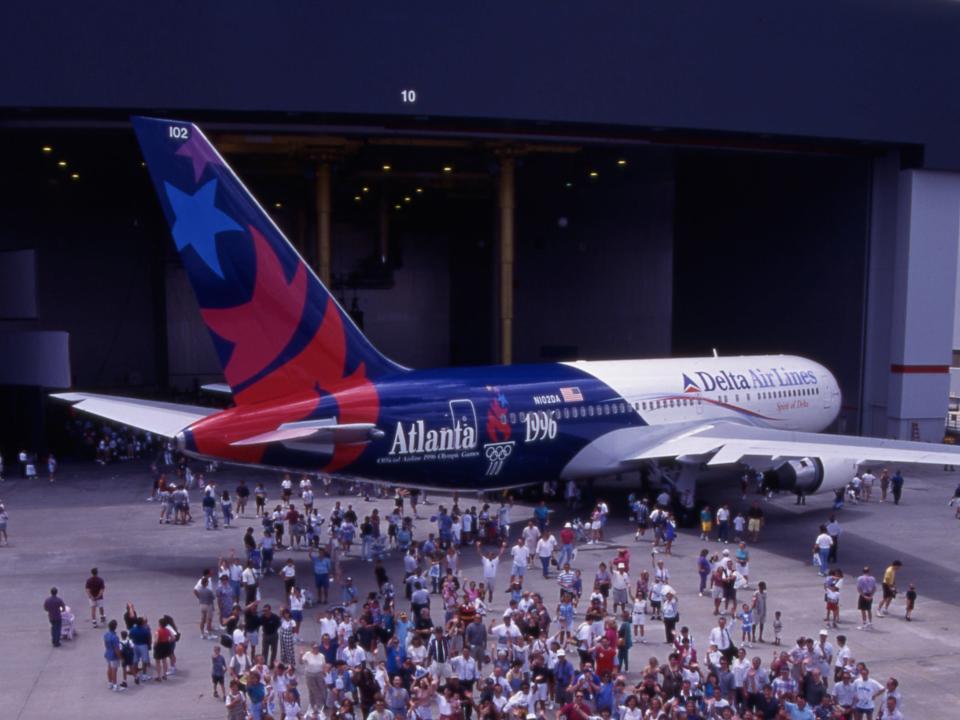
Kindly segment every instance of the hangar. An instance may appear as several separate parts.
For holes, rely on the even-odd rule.
[[[3,451],[41,447],[47,436],[46,389],[67,386],[157,397],[195,394],[200,383],[219,380],[219,367],[157,205],[127,119],[131,113],[177,115],[202,125],[376,345],[400,362],[416,367],[552,360],[780,352],[812,357],[833,369],[843,388],[842,432],[932,440],[942,438],[954,338],[960,228],[959,100],[953,86],[960,5],[932,2],[888,7],[849,1],[832,6],[829,22],[815,6],[772,9],[759,2],[678,12],[656,5],[609,8],[504,4],[480,8],[291,4],[265,11],[260,4],[214,3],[191,9],[190,19],[112,2],[76,15],[47,2],[3,9],[7,37],[0,50],[7,72],[0,87],[0,207]]]

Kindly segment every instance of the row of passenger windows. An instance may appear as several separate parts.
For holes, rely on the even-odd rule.
[[[547,412],[554,420],[619,415],[632,411],[630,405],[623,402],[616,402],[597,405],[582,405],[537,412]],[[632,410],[643,411],[682,407],[690,407],[703,402],[700,398],[677,398],[663,400],[635,402]],[[782,390],[756,393],[759,400],[763,400],[790,397],[811,396],[820,394],[819,388],[799,388],[790,390]],[[509,424],[524,423],[527,412],[509,413]],[[729,402],[730,396],[718,396],[717,401],[724,403]],[[751,393],[745,393],[746,402],[751,400]],[[740,394],[735,394],[734,398],[735,402],[740,402]],[[507,422],[507,415],[501,416],[501,422]]]

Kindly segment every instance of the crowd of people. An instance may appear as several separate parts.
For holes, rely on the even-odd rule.
[[[765,519],[761,503],[753,503],[744,514],[724,505],[700,512],[700,540],[706,543],[693,562],[671,568],[677,523],[670,497],[630,497],[628,510],[636,527],[633,547],[609,545],[605,531],[611,508],[602,498],[591,504],[587,522],[554,522],[546,502],[539,502],[516,529],[512,498],[463,505],[460,496],[422,516],[417,495],[397,490],[391,511],[357,511],[348,497],[317,503],[311,478],[283,476],[274,502],[261,482],[250,488],[243,479],[231,492],[181,466],[174,484],[157,472],[151,499],[161,505],[160,522],[192,523],[187,485],[198,490],[207,530],[254,520],[242,533],[242,549],[230,550],[195,583],[200,639],[209,641],[212,693],[231,719],[426,720],[536,718],[648,720],[903,718],[897,679],[878,682],[838,628],[842,572],[835,566],[840,533],[835,516],[822,529],[815,551],[823,571],[826,606],[823,630],[785,641],[783,613],[771,611],[766,582],[752,584],[749,543],[758,541]],[[93,627],[102,626],[108,688],[117,692],[147,681],[162,682],[176,673],[176,646],[183,636],[169,614],[158,618],[156,630],[128,604],[121,623],[107,618],[103,608],[105,584],[95,567],[85,585]],[[896,560],[877,584],[866,568],[856,584],[862,629],[871,627],[874,592],[883,592],[876,614],[883,618],[896,594]],[[681,597],[670,573],[699,578],[699,595],[711,603],[715,624],[708,629],[681,622],[684,606],[699,600]],[[61,642],[65,607],[55,588],[45,603],[54,646]],[[346,569],[346,559],[371,562],[374,589],[362,595]],[[385,559],[394,552],[403,565],[391,579]],[[909,620],[917,594],[911,585],[904,617]],[[464,569],[471,556],[480,563],[476,573]],[[653,644],[667,646],[663,653],[640,650]],[[530,586],[534,573],[549,582]]]

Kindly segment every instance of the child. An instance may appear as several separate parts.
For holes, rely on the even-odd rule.
[[[243,720],[247,717],[246,708],[245,694],[241,691],[239,682],[235,680],[231,681],[231,692],[225,696],[225,704],[228,714],[228,720]]]
[[[436,556],[431,560],[431,564],[428,572],[431,582],[432,594],[440,594],[441,566],[440,561]]]
[[[781,645],[783,626],[781,615],[781,611],[777,610],[775,614],[773,625],[774,635],[774,645]]]
[[[742,512],[738,511],[738,512],[733,521],[735,532],[735,542],[741,542],[741,538],[746,524],[746,522]]]
[[[572,628],[575,612],[571,594],[563,591],[560,603],[557,608],[557,616],[561,630],[559,634],[559,641],[564,645],[569,637]]]
[[[742,645],[747,648],[751,647],[750,642],[753,636],[753,614],[749,604],[743,602],[741,611],[736,616],[740,620],[742,635]]]
[[[645,631],[646,599],[641,595],[635,596],[632,614],[632,620],[634,637],[639,637],[641,644],[646,642],[644,637]]]
[[[912,612],[913,612],[917,596],[914,584],[909,584],[906,594],[906,604],[905,621],[912,621]]]
[[[575,577],[572,588],[574,592],[574,607],[578,605],[582,595],[583,589],[583,581],[580,569],[575,569]]]
[[[840,594],[838,585],[834,582],[828,582],[825,588],[826,620],[834,628],[838,628],[839,616],[839,612]]]
[[[127,686],[127,681],[128,673],[133,673],[135,677],[135,682],[139,685],[139,676],[135,668],[135,649],[133,643],[129,638],[128,632],[125,630],[121,632],[121,640],[120,645],[123,675],[123,681],[120,685],[125,689]]]
[[[701,511],[700,515],[701,529],[700,540],[709,540],[709,537],[712,531],[712,520],[713,516],[709,506],[705,506]]]
[[[213,687],[213,697],[217,699],[221,697],[218,693],[218,687],[223,694],[223,698],[227,698],[224,682],[226,667],[226,660],[221,654],[221,649],[219,645],[213,647],[211,676]],[[233,683],[231,683],[231,689],[233,692]]]

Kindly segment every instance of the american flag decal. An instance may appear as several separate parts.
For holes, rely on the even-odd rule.
[[[560,387],[560,393],[564,403],[583,402],[584,399],[579,387]]]

